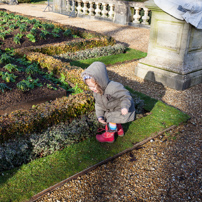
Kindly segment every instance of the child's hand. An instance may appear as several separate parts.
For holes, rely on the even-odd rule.
[[[128,113],[128,109],[124,108],[122,108],[121,111],[122,115],[126,115]]]
[[[104,119],[100,117],[99,119],[98,117],[98,121],[103,124],[107,124],[104,120]]]

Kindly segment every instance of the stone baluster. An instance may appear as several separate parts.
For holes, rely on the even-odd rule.
[[[100,7],[101,3],[97,2],[95,2],[96,6],[95,14],[96,12],[95,16],[100,17],[101,15],[100,16],[101,11]]]
[[[88,15],[88,6],[87,8],[88,1],[83,1],[84,5],[83,9],[83,13],[84,15]]]
[[[148,14],[149,10],[148,8],[143,8],[144,10],[144,16],[142,18],[143,21],[142,24],[147,25],[149,25],[149,21],[148,23],[149,18]]]
[[[103,7],[102,14],[102,16],[105,18],[109,17],[106,15],[108,14],[107,7],[108,3],[102,3]]]
[[[110,9],[110,10],[108,14],[109,14],[109,18],[113,19],[114,15],[114,7],[115,5],[111,3],[110,5],[109,3]]]
[[[70,2],[71,1],[67,0],[66,3],[66,11],[69,12],[70,12],[71,9]]]
[[[81,0],[77,0],[78,4],[77,11],[78,14],[82,14],[82,6],[81,5],[82,1]]]
[[[135,11],[136,11],[134,16],[133,17],[134,21],[132,22],[135,23],[140,24],[140,20],[139,22],[141,16],[140,15],[139,13],[141,8],[139,7],[135,7]]]
[[[93,8],[94,2],[89,2],[90,6],[89,10],[89,14],[90,16],[94,16],[94,10],[96,9]]]

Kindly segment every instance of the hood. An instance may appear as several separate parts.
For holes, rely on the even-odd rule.
[[[94,78],[95,80],[103,90],[105,90],[107,86],[110,81],[108,77],[108,76],[105,64],[101,62],[94,62],[81,74],[83,78],[84,75],[88,75]]]

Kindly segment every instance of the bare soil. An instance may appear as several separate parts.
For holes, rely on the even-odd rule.
[[[32,105],[34,105],[47,101],[53,100],[60,97],[65,96],[66,96],[66,90],[53,83],[42,76],[43,75],[37,74],[32,75],[30,76],[34,79],[39,79],[38,83],[41,83],[43,86],[40,87],[36,86],[32,89],[28,91],[23,92],[23,91],[18,89],[16,84],[24,79],[27,80],[25,79],[29,76],[24,72],[19,72],[15,71],[17,72],[11,72],[17,77],[14,82],[5,82],[0,76],[0,83],[5,83],[8,87],[12,89],[13,90],[5,89],[4,92],[0,91],[0,115],[2,115],[6,113],[10,113],[15,110],[22,109],[28,109],[32,107]],[[0,71],[7,72],[2,66],[4,65],[0,65]],[[53,87],[58,89],[56,90],[47,87],[47,83]]]
[[[0,116],[6,113],[10,113],[15,110],[22,109],[28,109],[34,105],[47,101],[53,100],[66,95],[66,91],[50,81],[46,79],[40,74],[36,74],[31,77],[34,79],[39,79],[39,83],[41,83],[44,85],[41,87],[36,87],[27,92],[23,92],[16,87],[16,84],[24,79],[26,79],[28,75],[24,72],[10,72],[15,74],[17,77],[15,82],[8,82],[8,83],[3,80],[0,75],[0,83],[4,83],[10,88],[12,88],[12,90],[5,89],[3,93],[0,89]],[[19,32],[20,34],[20,28],[16,27],[9,35],[6,35],[5,39],[0,38],[0,47],[3,52],[8,48],[10,49],[13,48],[13,49],[27,47],[35,45],[38,46],[46,44],[52,44],[61,42],[66,41],[70,41],[73,39],[72,35],[68,36],[64,36],[62,32],[58,33],[58,37],[55,37],[51,34],[47,35],[45,39],[41,38],[40,35],[42,28],[37,28],[37,32],[35,36],[37,42],[31,42],[26,36],[34,26],[33,24],[29,24],[26,31],[22,32],[23,36],[20,40],[20,44],[16,44],[13,39]],[[3,67],[7,64],[0,64],[0,71],[7,72]],[[58,90],[54,90],[47,87],[47,84],[51,84],[52,87],[56,87]],[[47,29],[50,33],[53,29]],[[16,63],[19,66],[23,66]],[[22,67],[25,68],[27,67]]]

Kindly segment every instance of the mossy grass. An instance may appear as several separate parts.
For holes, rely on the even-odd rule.
[[[65,148],[61,151],[57,151],[51,155],[31,161],[30,163],[6,172],[0,173],[0,201],[8,202],[9,201],[24,201],[29,199],[34,195],[47,188],[79,172],[124,150],[132,147],[134,143],[139,142],[150,136],[154,133],[161,131],[173,125],[177,125],[188,120],[189,116],[175,108],[164,103],[137,92],[133,92],[145,100],[145,109],[150,109],[151,114],[147,116],[130,123],[124,124],[125,136],[123,137],[116,137],[116,141],[112,144],[104,143],[100,143],[96,141],[95,137],[90,138],[77,144],[74,144]]]
[[[129,48],[127,48],[125,53],[115,55],[99,57],[97,58],[92,58],[84,60],[74,61],[70,62],[71,65],[76,66],[83,68],[83,69],[88,67],[91,64],[96,61],[98,61],[102,62],[106,65],[111,65],[124,62],[133,60],[138,59],[145,57],[146,57],[147,53],[137,50]]]

